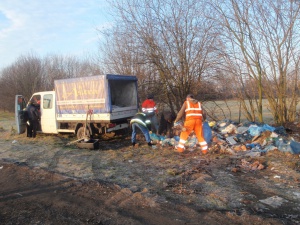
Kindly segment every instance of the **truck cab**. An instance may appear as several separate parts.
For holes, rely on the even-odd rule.
[[[35,102],[40,114],[40,119],[39,123],[38,132],[45,133],[49,133],[56,134],[58,133],[57,128],[58,124],[56,118],[55,95],[55,91],[48,91],[46,92],[38,92],[33,95],[28,102],[33,101]],[[19,134],[24,133],[26,129],[27,112],[26,111],[28,104],[25,99],[22,95],[16,95],[15,100],[16,98],[15,105],[15,116],[17,126],[17,130]]]

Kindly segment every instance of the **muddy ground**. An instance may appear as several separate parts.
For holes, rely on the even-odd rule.
[[[232,154],[220,151],[216,148],[212,148],[209,154],[203,156],[199,150],[189,151],[182,154],[175,153],[172,147],[163,147],[149,148],[141,136],[139,141],[141,145],[136,148],[131,148],[129,136],[124,135],[101,141],[98,149],[92,150],[78,148],[76,145],[66,145],[77,138],[67,135],[44,135],[38,134],[36,139],[29,139],[24,135],[16,135],[13,125],[8,127],[6,122],[0,126],[0,224],[188,224],[300,224],[300,165],[299,156],[274,150],[258,157],[247,156],[247,151],[242,151]]]

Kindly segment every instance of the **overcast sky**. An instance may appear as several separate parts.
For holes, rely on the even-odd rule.
[[[72,56],[85,56],[96,53],[100,37],[96,29],[102,29],[111,25],[108,13],[108,5],[105,0],[52,0],[48,1],[44,0],[0,0],[0,69],[10,65],[17,60],[18,56],[34,53],[39,56],[42,57],[48,54],[54,54]]]

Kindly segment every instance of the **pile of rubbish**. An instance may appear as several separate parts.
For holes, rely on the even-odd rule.
[[[247,151],[247,155],[254,157],[259,156],[263,153],[277,149],[282,152],[288,152],[292,154],[300,154],[300,142],[295,141],[294,139],[287,134],[286,130],[283,126],[273,127],[267,124],[262,124],[250,122],[248,121],[238,124],[230,120],[225,120],[217,122],[213,121],[203,123],[203,131],[205,140],[209,144],[211,152],[217,149],[220,152],[226,152],[231,154],[235,154],[240,151]],[[179,136],[174,136],[170,138],[152,133],[149,135],[153,141],[159,143],[162,147],[169,146],[176,146],[179,140]],[[186,150],[192,151],[196,149],[198,141],[194,133],[192,133],[185,144]],[[182,129],[182,124],[176,127]]]

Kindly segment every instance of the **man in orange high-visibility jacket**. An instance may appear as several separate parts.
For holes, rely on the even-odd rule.
[[[204,116],[205,119],[205,113],[202,109],[201,103],[197,100],[196,100],[192,94],[188,94],[190,95],[187,95],[186,100],[182,106],[174,122],[175,123],[185,116],[185,119],[184,126],[181,132],[178,146],[176,146],[177,151],[180,152],[184,152],[185,148],[184,144],[188,138],[191,132],[194,131],[198,140],[200,146],[203,154],[206,154],[207,152],[208,147],[207,143],[204,138],[203,134],[202,121]]]

